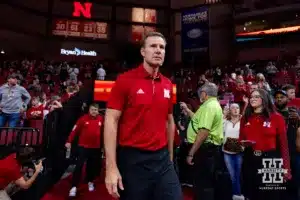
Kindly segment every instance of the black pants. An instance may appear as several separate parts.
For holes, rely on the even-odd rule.
[[[179,174],[181,183],[192,184],[193,182],[193,173],[192,166],[188,165],[186,161],[187,156],[193,144],[183,143],[180,148],[179,159]]]
[[[291,166],[292,179],[288,181],[286,185],[287,185],[287,189],[284,195],[284,199],[287,200],[300,200],[300,198],[298,196],[298,188],[297,181],[300,181],[296,179],[300,178],[298,177],[297,176],[297,171],[299,170],[297,164],[297,154],[290,153],[290,158],[291,162],[290,166]]]
[[[267,199],[278,200],[282,199],[285,190],[286,184],[282,183],[275,184],[271,183],[265,183],[264,179],[263,174],[259,174],[259,169],[264,169],[264,164],[263,166],[264,159],[269,159],[280,158],[280,154],[277,150],[264,152],[254,151],[251,149],[246,149],[244,153],[243,164],[242,168],[243,180],[243,190],[244,196],[248,197],[251,200],[263,200]],[[266,174],[266,179],[271,179],[272,177]],[[270,164],[265,164],[268,169]]]
[[[75,171],[73,173],[72,187],[77,187],[78,183],[79,184],[81,179],[82,169],[86,161],[86,181],[89,182],[93,182],[96,177],[100,174],[101,168],[101,149],[99,148],[94,149],[81,147],[79,145],[78,150],[78,157],[76,163]]]
[[[193,169],[194,177],[194,200],[214,200],[216,196],[216,178],[217,174],[216,173],[219,166],[220,156],[221,154],[220,147],[215,145],[209,144],[203,144],[200,148],[196,153],[194,157],[194,164]]]
[[[180,184],[172,162],[170,161],[169,154],[168,150],[166,148],[156,151],[145,151],[134,148],[126,147],[118,147],[117,159],[118,167],[121,174],[124,187],[124,191],[120,191],[121,200],[182,200],[183,197]]]

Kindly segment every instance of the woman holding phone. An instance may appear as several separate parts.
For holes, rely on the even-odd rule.
[[[280,159],[277,161],[282,161],[283,167],[288,172],[278,175],[284,177],[284,181],[291,178],[290,166],[290,162],[285,122],[282,116],[276,112],[268,92],[263,89],[253,90],[250,96],[250,103],[246,109],[245,113],[241,120],[240,133],[239,138],[241,142],[245,147],[243,162],[243,171],[245,187],[244,195],[251,200],[257,200],[270,199],[275,200],[280,199],[280,195],[281,193],[279,189],[272,186],[272,180],[273,176],[269,174],[264,175],[259,173],[260,169],[271,167],[275,158]],[[280,187],[284,187],[283,182],[277,186]],[[265,184],[268,179],[271,183]]]
[[[224,112],[224,143],[223,148],[224,158],[225,164],[229,172],[232,183],[232,188],[233,200],[244,200],[244,196],[242,195],[241,188],[241,177],[242,155],[242,151],[243,151],[242,147],[238,141],[239,136],[240,132],[240,123],[241,117],[239,104],[234,103],[229,106],[226,106]]]

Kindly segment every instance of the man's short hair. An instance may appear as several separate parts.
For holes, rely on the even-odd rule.
[[[218,95],[218,88],[216,84],[210,82],[205,84],[200,88],[199,88],[198,93],[199,97],[201,92],[205,92],[208,96],[215,97],[219,96]]]
[[[287,91],[291,89],[296,89],[296,87],[295,86],[290,84],[285,84],[287,85],[282,86],[282,90]]]
[[[166,43],[167,43],[166,40],[165,36],[161,33],[159,32],[149,32],[145,34],[141,42],[141,47],[144,47],[146,42],[147,38],[152,37],[161,37],[165,42]]]
[[[33,155],[35,151],[32,147],[23,147],[19,149],[18,148],[16,155],[16,159],[18,162],[18,163],[22,165],[26,163],[31,162],[31,161],[33,157]]]
[[[90,108],[93,107],[99,109],[99,105],[95,103],[91,103],[93,104],[90,104],[89,108],[90,106]]]

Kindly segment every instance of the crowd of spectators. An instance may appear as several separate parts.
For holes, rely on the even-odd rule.
[[[107,63],[87,63],[81,64],[70,62],[52,62],[23,59],[19,61],[6,61],[1,63],[0,74],[0,96],[1,100],[0,127],[5,126],[14,127],[21,126],[36,127],[35,120],[43,120],[52,111],[63,107],[63,103],[68,101],[73,96],[83,87],[88,87],[92,85],[95,79],[102,80],[113,80],[118,69],[108,70],[111,66]],[[174,71],[170,68],[164,69],[164,71],[171,71],[171,79],[177,86],[177,98],[178,102],[185,102],[186,107],[195,113],[201,103],[198,97],[197,90],[207,83],[215,83],[218,87],[218,100],[223,107],[235,103],[232,109],[241,109],[241,115],[249,104],[249,99],[252,92],[257,89],[264,89],[270,96],[274,95],[276,91],[284,86],[284,88],[290,100],[290,105],[300,106],[300,104],[296,97],[299,92],[300,70],[300,56],[293,64],[280,61],[271,61],[263,65],[251,64],[239,65],[235,67],[229,66],[211,68],[204,71],[190,68],[184,68]],[[191,118],[181,104],[175,105],[175,118],[181,141],[181,150],[178,158],[185,158],[188,152],[184,145],[187,144],[187,130]],[[180,177],[183,185],[193,186],[190,176],[187,174],[188,168],[185,161],[179,163],[179,167]],[[123,66],[119,70],[123,71],[127,68]]]

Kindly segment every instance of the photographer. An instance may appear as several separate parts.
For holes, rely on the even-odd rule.
[[[11,154],[5,158],[1,160],[0,161],[0,199],[6,200],[10,200],[10,198],[8,194],[7,195],[6,187],[11,183],[13,183],[22,189],[26,189],[30,188],[38,176],[42,169],[42,162],[38,162],[40,163],[34,165],[35,169],[35,171],[31,177],[27,180],[25,179],[23,174],[22,173],[22,167],[26,164],[31,162],[32,155],[34,151],[30,148],[26,147],[21,149],[16,153]]]

